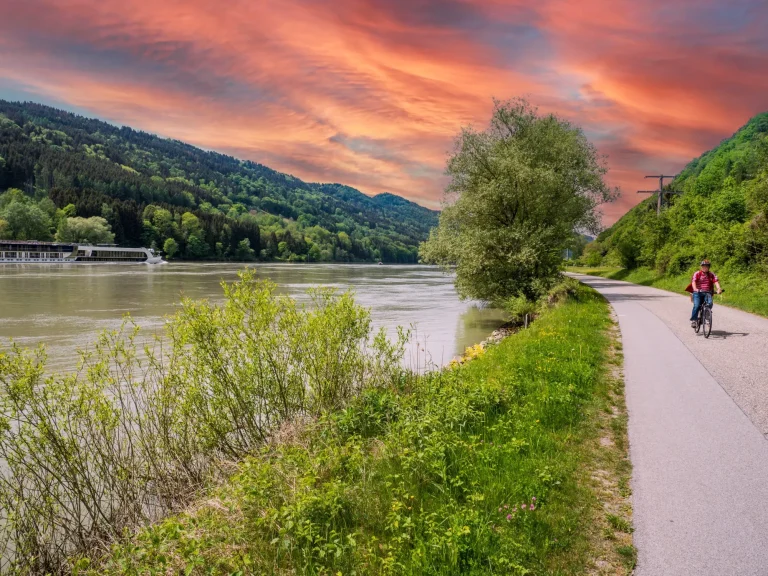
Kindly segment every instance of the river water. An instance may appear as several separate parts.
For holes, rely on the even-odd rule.
[[[77,362],[77,350],[91,344],[101,330],[118,328],[126,312],[146,331],[161,331],[165,316],[175,313],[182,296],[222,301],[221,281],[233,281],[243,265],[225,264],[170,263],[162,265],[42,265],[0,264],[0,348],[6,347],[11,339],[23,346],[46,345],[49,371],[73,370]],[[468,346],[481,341],[504,321],[502,312],[458,299],[451,277],[432,267],[319,264],[255,264],[258,275],[276,282],[280,290],[302,300],[307,288],[320,285],[354,290],[357,302],[370,309],[375,326],[384,326],[392,335],[397,327],[415,325],[415,342],[409,349],[404,362],[414,368],[424,367],[425,359],[442,366]]]

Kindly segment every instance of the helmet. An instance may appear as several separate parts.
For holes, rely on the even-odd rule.
[[[709,260],[707,259],[705,259],[701,261],[700,266],[710,266],[711,264]]]

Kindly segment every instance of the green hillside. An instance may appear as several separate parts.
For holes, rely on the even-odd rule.
[[[701,259],[708,258],[713,262],[713,270],[725,278],[725,284],[736,290],[726,294],[732,305],[768,314],[768,304],[759,304],[766,292],[765,285],[768,278],[768,112],[753,118],[732,137],[690,163],[670,185],[671,189],[683,193],[671,196],[659,217],[656,213],[656,197],[649,198],[632,209],[613,226],[602,233],[585,250],[581,263],[591,266],[610,266],[624,268],[617,276],[677,290]]]
[[[86,218],[97,216],[106,218],[119,244],[131,246],[150,245],[160,249],[172,240],[180,256],[192,259],[275,259],[291,261],[354,261],[417,262],[417,247],[437,221],[437,213],[389,193],[370,197],[350,187],[334,184],[311,184],[253,162],[195,148],[187,144],[33,103],[0,102],[0,193],[12,188],[23,190],[25,197],[7,196],[4,204],[21,199],[31,206],[25,214],[45,219],[43,227],[30,227],[41,240],[53,238],[64,208],[71,204],[66,215]],[[25,235],[18,226],[0,227],[0,237]]]

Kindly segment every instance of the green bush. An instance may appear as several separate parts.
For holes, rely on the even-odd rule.
[[[511,316],[511,320],[517,324],[521,324],[526,321],[526,317],[530,318],[534,316],[538,308],[538,302],[534,300],[530,300],[521,294],[520,296],[508,298],[504,302],[504,310]]]
[[[227,461],[238,460],[255,451],[286,422],[320,417],[343,407],[366,390],[391,387],[404,379],[400,364],[407,335],[401,332],[398,342],[390,343],[382,330],[374,335],[368,311],[355,304],[352,296],[327,289],[311,291],[308,307],[276,292],[275,284],[256,280],[253,271],[245,271],[238,282],[224,286],[225,302],[218,306],[205,301],[184,300],[180,311],[168,321],[165,337],[142,349],[138,342],[138,328],[126,322],[121,330],[103,334],[92,350],[83,352],[79,369],[74,374],[46,376],[44,350],[27,351],[17,346],[0,355],[0,460],[0,508],[5,513],[0,526],[0,572],[23,574],[62,573],[70,556],[96,553],[130,529],[166,515],[186,504]],[[336,504],[312,503],[318,514],[331,514]]]

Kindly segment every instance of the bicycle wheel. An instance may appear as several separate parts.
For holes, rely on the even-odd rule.
[[[712,326],[712,310],[706,307],[703,314],[703,331],[705,338],[709,338],[711,332]]]
[[[698,334],[700,331],[702,326],[703,320],[703,310],[700,309],[696,319],[696,325],[695,332]]]

